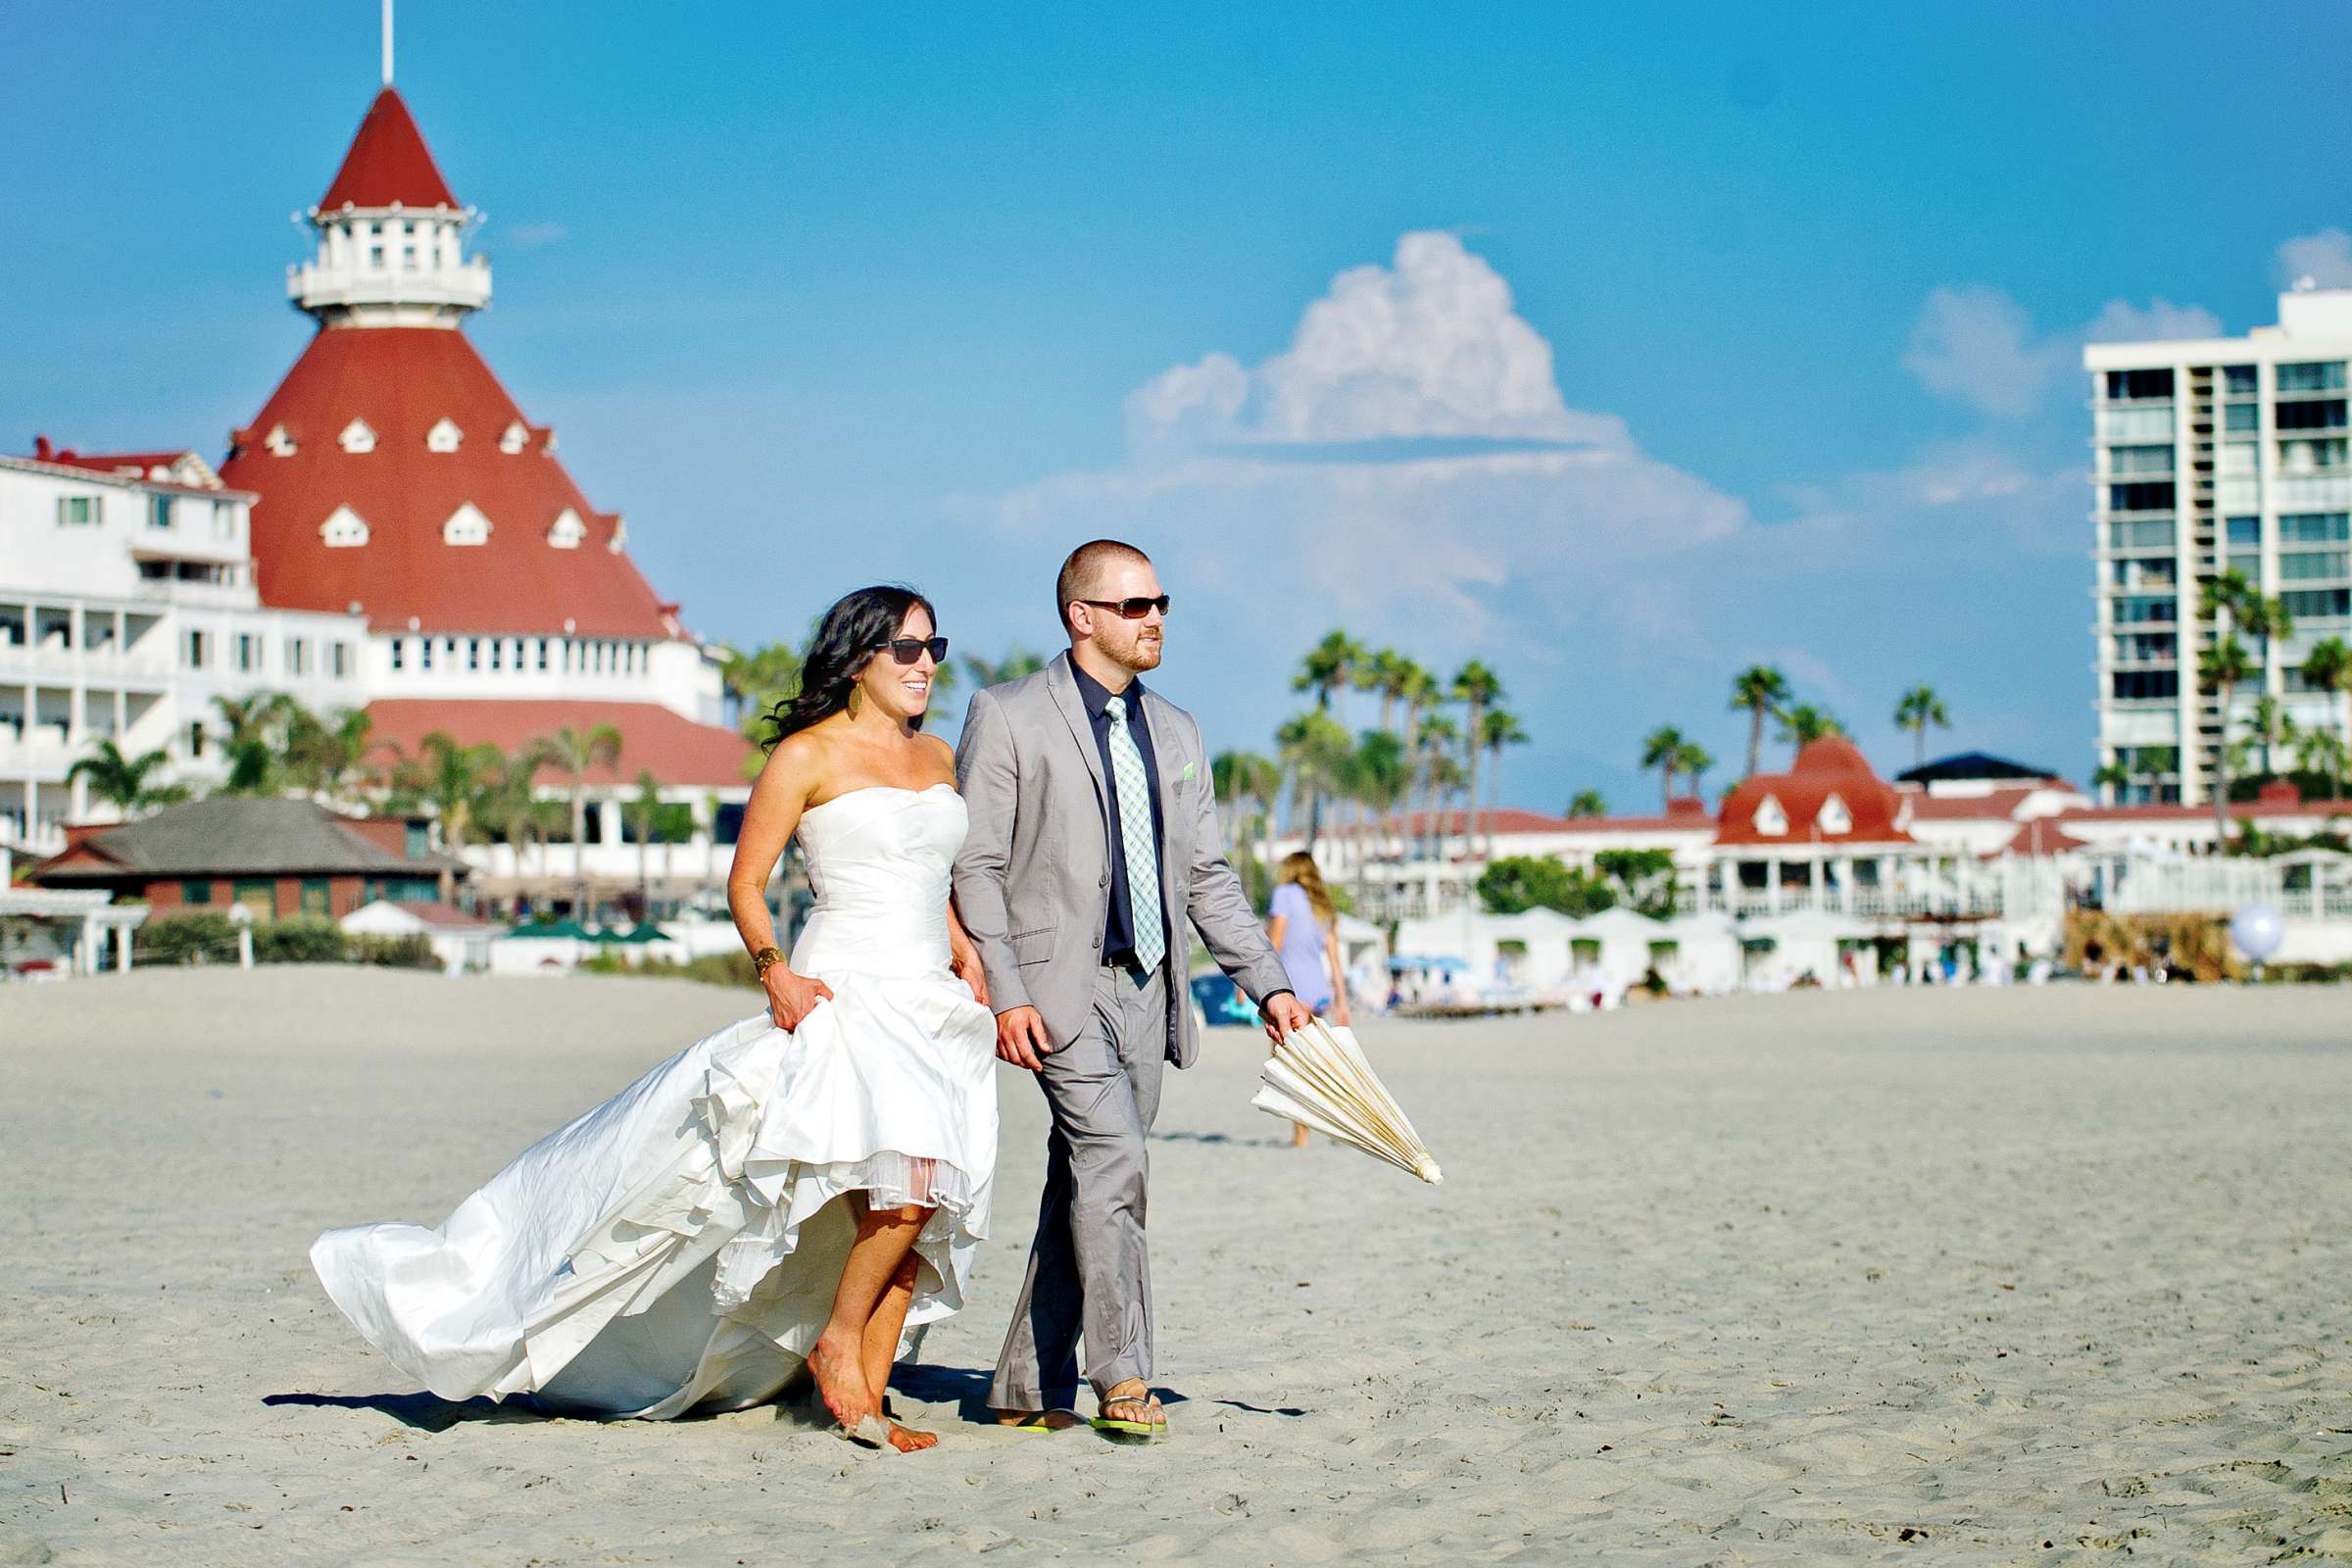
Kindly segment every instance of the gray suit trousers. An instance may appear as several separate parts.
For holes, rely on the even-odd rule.
[[[1039,1077],[1052,1115],[1048,1171],[1033,1250],[992,1386],[991,1403],[1000,1409],[1032,1410],[1072,1405],[1079,1376],[1078,1344],[1084,1338],[1086,1380],[1099,1395],[1128,1379],[1150,1379],[1153,1371],[1151,1291],[1145,1232],[1149,1163],[1146,1137],[1155,1117],[1169,1038],[1166,963],[1147,977],[1112,965],[1098,970],[1090,1023],[1067,1046],[1046,1057]]]

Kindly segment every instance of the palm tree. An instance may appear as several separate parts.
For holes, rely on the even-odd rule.
[[[2225,633],[2199,653],[2198,671],[2201,684],[2218,693],[2221,716],[2222,742],[2215,751],[2216,785],[2213,795],[2220,849],[2227,849],[2229,834],[2230,753],[2228,729],[2233,690],[2255,671],[2244,645],[2232,633]]]
[[[552,747],[545,740],[533,740],[505,758],[492,783],[475,805],[472,825],[507,844],[513,851],[517,886],[527,882],[526,851],[537,849],[542,876],[546,870],[547,848],[563,827],[565,811],[563,802],[538,797],[537,774],[556,760]]]
[[[639,855],[638,900],[641,911],[650,910],[650,849],[652,841],[660,827],[663,809],[658,778],[650,768],[641,768],[635,781],[637,793],[624,805],[624,816],[636,838]]]
[[[440,829],[444,856],[459,859],[469,841],[477,813],[507,762],[497,747],[484,743],[465,747],[446,731],[434,730],[420,740],[416,788],[423,801],[433,808]],[[439,896],[446,903],[454,893],[454,872],[445,867],[441,874]]]
[[[2097,769],[2092,776],[2093,784],[2107,790],[2110,803],[2116,802],[2122,792],[2128,789],[2132,775],[2129,769],[2119,761],[2110,761]]]
[[[1486,826],[1486,859],[1490,864],[1494,858],[1494,838],[1492,811],[1499,806],[1500,764],[1503,751],[1510,746],[1528,744],[1532,738],[1514,713],[1499,709],[1490,709],[1484,714],[1480,731],[1485,749],[1493,759],[1489,799],[1490,813]]]
[[[239,698],[218,693],[213,700],[226,733],[221,745],[229,762],[228,774],[220,787],[221,793],[235,795],[267,795],[276,793],[281,778],[285,736],[295,715],[305,711],[295,700],[281,693],[256,692]]]
[[[1396,705],[1402,700],[1419,666],[1394,649],[1384,648],[1367,654],[1353,668],[1353,685],[1356,690],[1376,693],[1381,701],[1380,731],[1393,731]]]
[[[100,738],[93,745],[89,754],[76,760],[66,772],[67,784],[86,778],[91,796],[116,808],[122,815],[183,800],[188,792],[183,785],[151,783],[150,777],[169,765],[168,751],[159,748],[134,757],[126,757],[112,738]]]
[[[2340,800],[2347,759],[2347,748],[2343,738],[2330,730],[2316,727],[2303,730],[2298,737],[2298,762],[2306,772],[2323,774],[2328,780],[2330,800]]]
[[[2178,771],[2180,756],[2175,747],[2138,748],[2135,758],[2137,768],[2149,778],[2151,801],[2162,800],[2163,778]]]
[[[1607,815],[1607,803],[1599,791],[1588,788],[1577,792],[1568,802],[1564,814],[1571,818],[1595,818]]]
[[[619,729],[609,723],[598,723],[582,729],[566,726],[548,739],[555,762],[568,777],[575,892],[574,918],[585,920],[591,916],[588,907],[589,886],[585,868],[585,786],[587,774],[600,765],[616,772],[623,742]]]
[[[1716,764],[1716,760],[1703,747],[1693,743],[1686,743],[1680,748],[1676,761],[1676,771],[1690,779],[1693,795],[1703,798],[1703,774]]]
[[[1353,749],[1348,779],[1349,790],[1366,814],[1363,828],[1376,842],[1369,848],[1359,841],[1354,862],[1359,896],[1369,890],[1365,873],[1379,839],[1384,838],[1397,808],[1406,802],[1412,775],[1411,761],[1402,739],[1386,729],[1364,730]]]
[[[1950,720],[1944,703],[1931,687],[1921,684],[1907,691],[1899,701],[1894,712],[1894,721],[1898,727],[1910,729],[1915,736],[1915,765],[1924,765],[1925,731],[1931,726],[1950,728]]]
[[[1765,718],[1787,704],[1792,693],[1786,676],[1775,665],[1760,664],[1749,667],[1735,677],[1731,708],[1749,713],[1750,731],[1744,776],[1752,775],[1758,770]]]
[[[345,709],[324,719],[299,707],[289,714],[285,742],[285,770],[288,783],[318,800],[340,799],[355,776],[365,773],[373,722],[365,709]]]
[[[1434,860],[1442,857],[1444,833],[1443,800],[1456,768],[1451,757],[1460,734],[1451,719],[1442,711],[1429,711],[1421,715],[1415,734],[1416,773],[1427,789],[1423,838],[1425,858]],[[1434,682],[1429,693],[1434,697]]]
[[[1269,875],[1273,809],[1281,789],[1283,775],[1280,764],[1260,754],[1228,750],[1211,760],[1212,785],[1221,800],[1230,800],[1233,816],[1235,847]],[[1259,848],[1254,851],[1249,850],[1249,826],[1253,820],[1259,827]]]
[[[2251,715],[2251,732],[2246,740],[2249,751],[2256,743],[2260,746],[2263,774],[2267,777],[2275,774],[2274,748],[2292,747],[2300,733],[2283,702],[2268,695],[2256,699]]]
[[[1295,716],[1278,730],[1276,736],[1283,764],[1292,777],[1294,809],[1302,805],[1307,816],[1306,848],[1311,854],[1318,843],[1322,802],[1342,780],[1353,745],[1344,728],[1325,711],[1312,710]]]
[[[1466,704],[1467,715],[1464,736],[1467,764],[1468,800],[1472,818],[1466,829],[1466,847],[1474,853],[1480,835],[1478,779],[1480,755],[1487,747],[1483,716],[1490,706],[1499,701],[1504,692],[1498,676],[1482,662],[1473,659],[1456,673],[1448,691],[1452,699]]]
[[[719,669],[724,697],[734,705],[737,726],[747,737],[759,738],[759,727],[767,710],[799,691],[804,661],[802,651],[787,643],[769,643],[743,654],[730,649],[719,651]]]
[[[2313,689],[2337,695],[2342,734],[2352,735],[2352,706],[2344,702],[2347,693],[2352,693],[2352,647],[2341,638],[2331,636],[2314,644],[2300,668],[2304,682]],[[2337,792],[2341,782],[2340,769],[2331,776],[2331,799],[2340,798]]]
[[[1779,713],[1780,723],[1777,739],[1790,743],[1797,752],[1814,741],[1833,735],[1842,736],[1847,733],[1841,722],[1826,710],[1809,704],[1799,704]]]
[[[1353,686],[1356,669],[1370,661],[1366,649],[1341,629],[1334,629],[1302,658],[1300,668],[1291,684],[1294,691],[1313,691],[1318,714],[1331,714],[1334,695]],[[1307,846],[1311,853],[1320,830],[1322,793],[1319,789],[1310,796]],[[1340,733],[1346,734],[1344,722]]]
[[[1663,807],[1670,808],[1674,778],[1680,769],[1682,753],[1690,743],[1679,729],[1670,724],[1655,729],[1643,742],[1640,764],[1643,769],[1656,768],[1661,771]]]

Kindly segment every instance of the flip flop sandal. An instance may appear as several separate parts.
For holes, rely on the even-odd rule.
[[[1132,1443],[1150,1443],[1163,1441],[1168,1437],[1168,1426],[1162,1413],[1157,1419],[1136,1420],[1102,1414],[1091,1419],[1090,1425],[1098,1432],[1114,1441]],[[1148,1396],[1114,1397],[1103,1402],[1103,1410],[1119,1407],[1141,1408],[1158,1414]]]
[[[1033,1413],[1018,1423],[1000,1423],[1005,1431],[1028,1436],[1051,1436],[1080,1424],[1076,1411],[1064,1407],[1054,1408]],[[1056,1415],[1067,1415],[1070,1419],[1066,1422],[1056,1424],[1051,1418]]]

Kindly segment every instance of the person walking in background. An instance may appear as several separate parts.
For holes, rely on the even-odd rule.
[[[1312,854],[1299,851],[1287,855],[1278,867],[1278,883],[1271,900],[1268,936],[1282,960],[1296,996],[1313,1014],[1345,1027],[1350,1026],[1350,1014],[1338,940],[1338,913]],[[1294,1123],[1294,1147],[1307,1147],[1310,1137],[1305,1126]]]

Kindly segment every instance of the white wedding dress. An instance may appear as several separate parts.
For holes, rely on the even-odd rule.
[[[795,971],[823,979],[834,993],[787,1034],[762,1011],[697,1042],[515,1158],[435,1229],[383,1223],[328,1231],[310,1253],[328,1295],[367,1340],[409,1375],[445,1398],[524,1396],[552,1410],[666,1419],[693,1409],[743,1408],[772,1398],[798,1371],[825,1321],[856,1226],[846,1195],[863,1192],[876,1206],[935,1206],[915,1246],[920,1261],[908,1331],[959,1310],[977,1244],[986,1237],[998,1130],[992,1015],[948,969],[948,873],[967,828],[963,800],[945,784],[921,792],[884,786],[858,789],[804,811],[799,831],[817,904],[790,957]]]

